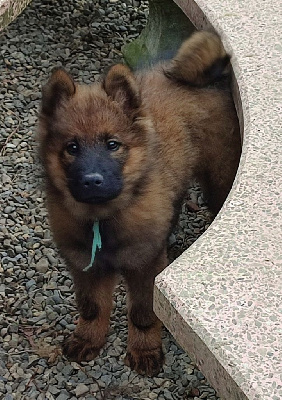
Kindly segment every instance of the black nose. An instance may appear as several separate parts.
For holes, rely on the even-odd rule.
[[[83,177],[82,184],[87,190],[88,186],[89,188],[93,187],[100,186],[103,184],[104,179],[102,175],[98,173],[89,173],[91,174],[87,174]]]

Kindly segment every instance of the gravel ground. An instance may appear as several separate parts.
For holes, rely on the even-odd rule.
[[[154,378],[140,377],[122,363],[126,347],[127,328],[123,285],[118,287],[114,297],[115,309],[112,315],[111,326],[106,347],[95,361],[80,365],[62,358],[60,347],[64,337],[74,330],[77,315],[71,279],[52,242],[44,203],[41,170],[37,160],[37,148],[35,139],[36,123],[41,87],[54,66],[63,65],[81,82],[90,83],[106,67],[121,57],[120,49],[123,44],[137,36],[146,22],[146,1],[137,9],[138,2],[130,0],[56,0],[34,0],[21,16],[0,35],[1,56],[0,63],[1,77],[0,100],[1,105],[0,146],[1,163],[0,170],[1,193],[0,238],[1,245],[0,288],[1,331],[0,346],[0,398],[5,400],[18,399],[118,399],[217,399],[214,390],[208,386],[203,375],[194,366],[168,332],[164,330],[163,338],[166,354],[166,362],[163,372]],[[210,218],[203,202],[199,187],[195,186],[184,204],[178,227],[170,240],[170,258],[176,257],[195,240],[208,226]]]

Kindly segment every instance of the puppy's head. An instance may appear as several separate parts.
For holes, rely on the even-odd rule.
[[[145,178],[148,167],[148,153],[151,147],[148,143],[153,140],[153,132],[150,121],[144,114],[142,110],[138,87],[135,78],[129,69],[122,65],[116,65],[110,69],[102,84],[96,84],[89,86],[76,85],[71,77],[62,69],[55,70],[43,90],[42,106],[40,116],[40,153],[46,172],[49,186],[63,197],[64,204],[73,212],[85,217],[104,217],[108,216],[116,210],[127,206],[135,192]]]

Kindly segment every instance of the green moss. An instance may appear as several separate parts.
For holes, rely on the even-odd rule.
[[[195,29],[192,23],[177,5],[171,0],[149,0],[149,18],[146,26],[139,37],[132,42],[124,46],[123,50],[123,54],[125,61],[131,68],[136,69],[147,66],[162,59],[170,58],[178,48],[184,39],[188,37]]]

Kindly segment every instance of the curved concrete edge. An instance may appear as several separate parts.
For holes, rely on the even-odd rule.
[[[212,28],[219,33],[227,50],[232,54],[232,63],[235,77],[234,96],[244,134],[243,149],[240,165],[231,191],[220,213],[205,233],[161,274],[156,278],[154,307],[157,314],[180,344],[194,360],[223,399],[278,400],[282,398],[282,235],[281,223],[282,219],[282,126],[281,117],[282,91],[281,46],[282,28],[282,3],[269,0],[247,3],[237,0],[199,0],[195,1],[174,0],[198,28]]]
[[[0,31],[3,29],[17,17],[24,9],[29,3],[32,0],[0,0]]]

